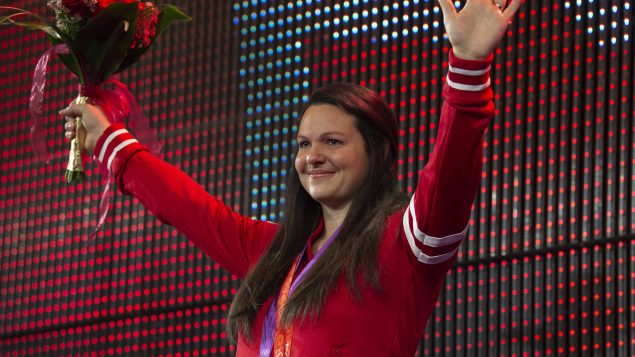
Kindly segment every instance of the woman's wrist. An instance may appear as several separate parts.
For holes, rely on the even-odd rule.
[[[491,55],[491,53],[484,54],[484,53],[467,50],[462,49],[458,48],[453,48],[452,50],[455,56],[460,59],[464,60],[477,61],[484,61],[488,59]]]

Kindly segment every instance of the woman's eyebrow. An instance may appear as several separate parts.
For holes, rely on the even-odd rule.
[[[340,135],[344,136],[345,134],[341,132],[335,131],[330,131],[328,132],[321,133],[320,132],[319,137],[322,137],[332,135]],[[300,139],[300,138],[304,139],[308,139],[309,138],[301,134],[296,135],[296,139]]]

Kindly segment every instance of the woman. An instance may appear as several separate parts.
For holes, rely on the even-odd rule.
[[[508,7],[488,0],[468,0],[459,14],[450,0],[440,0],[447,32],[453,47],[435,151],[421,174],[417,189],[409,202],[398,189],[396,177],[398,134],[397,120],[384,101],[374,92],[353,84],[334,84],[318,90],[312,95],[299,124],[295,170],[289,173],[283,223],[277,224],[249,219],[233,212],[177,169],[153,157],[122,126],[110,125],[99,108],[89,105],[72,105],[59,113],[66,117],[82,116],[85,129],[84,145],[116,180],[121,191],[133,195],[162,220],[174,226],[222,266],[243,280],[228,316],[228,330],[238,343],[237,356],[413,356],[438,296],[442,282],[466,233],[471,206],[480,181],[482,137],[493,115],[492,91],[489,87],[489,68],[493,52],[522,0],[510,0]],[[74,127],[70,121],[66,124],[67,138],[73,137]]]

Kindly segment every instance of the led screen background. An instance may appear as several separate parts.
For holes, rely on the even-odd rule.
[[[450,273],[417,355],[517,355],[594,354],[602,351],[623,356],[635,354],[635,310],[634,179],[633,10],[631,1],[533,1],[525,2],[496,55],[492,77],[498,111],[486,135],[483,181],[470,222],[469,234]],[[186,172],[237,211],[258,219],[278,220],[283,201],[284,178],[292,163],[297,119],[310,90],[334,81],[356,82],[378,90],[400,117],[400,185],[410,193],[433,147],[449,48],[436,1],[172,1],[194,16],[192,22],[171,27],[140,62],[120,77],[137,97],[163,145],[162,157]],[[115,194],[109,220],[93,242],[85,241],[97,218],[97,204],[102,187],[96,168],[88,164],[88,180],[76,186],[63,182],[66,149],[61,121],[55,114],[77,95],[77,83],[56,60],[50,65],[45,102],[46,132],[53,163],[45,165],[35,161],[30,147],[28,101],[33,67],[48,45],[42,34],[9,27],[0,27],[0,139],[0,235],[0,355],[234,355],[224,332],[226,312],[238,282],[176,232],[150,215],[135,199]],[[45,13],[45,2],[27,1],[19,5]]]

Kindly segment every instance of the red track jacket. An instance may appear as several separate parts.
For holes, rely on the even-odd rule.
[[[291,351],[292,356],[413,356],[420,341],[439,294],[443,280],[466,233],[471,207],[480,182],[482,162],[482,137],[494,113],[493,95],[489,85],[489,70],[491,61],[463,61],[450,54],[450,67],[444,91],[445,102],[442,109],[434,152],[420,175],[418,185],[409,205],[388,218],[380,247],[379,266],[383,293],[378,293],[369,286],[362,290],[363,301],[352,301],[343,276],[327,299],[322,313],[317,319],[295,323]],[[100,138],[95,149],[95,157],[113,176],[122,192],[133,195],[161,220],[175,227],[221,266],[239,277],[244,277],[270,243],[278,227],[275,223],[253,220],[236,213],[208,193],[183,172],[153,156],[121,126],[113,125]],[[255,322],[252,343],[240,338],[236,356],[258,356],[263,318],[271,302],[270,298],[259,312]]]

